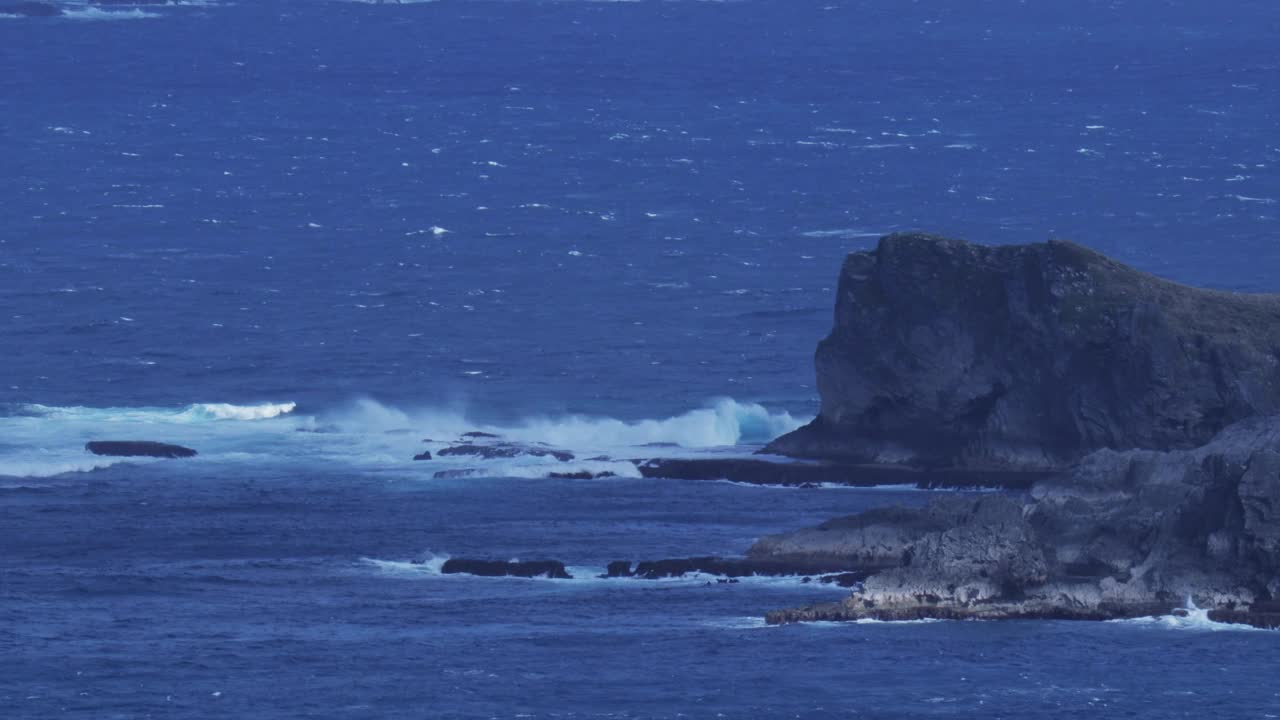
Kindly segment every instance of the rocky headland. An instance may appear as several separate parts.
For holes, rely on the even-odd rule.
[[[837,563],[870,571],[864,583],[846,600],[769,613],[769,621],[1056,618],[1097,620],[1173,613],[1190,601],[1216,619],[1277,628],[1280,619],[1280,296],[1232,294],[1192,288],[1148,275],[1070,242],[990,248],[924,234],[885,236],[875,251],[850,254],[841,272],[833,333],[818,346],[816,364],[822,412],[812,423],[773,442],[766,451],[801,458],[943,470],[1038,471],[1025,493],[942,496],[922,508],[882,508],[796,532],[763,538],[747,554],[754,560]]]
[[[923,234],[900,234],[884,237],[874,251],[850,253],[840,273],[833,331],[818,345],[815,360],[821,411],[812,423],[775,441],[764,451],[794,457],[927,467],[1062,469],[1098,449],[1183,449],[1201,446],[1230,424],[1251,416],[1280,413],[1280,296],[1240,295],[1186,287],[1136,270],[1079,245],[1064,241],[992,248]]]

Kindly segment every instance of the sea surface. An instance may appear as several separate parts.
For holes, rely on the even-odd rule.
[[[930,494],[911,490],[785,489],[642,479],[626,459],[659,455],[742,455],[815,415],[812,350],[829,328],[839,262],[890,231],[925,230],[994,244],[1069,238],[1176,281],[1233,291],[1280,291],[1280,6],[1272,0],[1084,0],[1068,3],[986,0],[496,1],[210,1],[102,8],[66,2],[63,18],[0,17],[0,718],[1280,718],[1280,634],[1211,623],[1199,615],[1110,623],[1016,622],[763,626],[766,610],[841,597],[844,591],[786,579],[599,580],[609,560],[742,553],[756,538],[887,503],[925,503]],[[548,479],[549,458],[411,460],[473,429],[574,451],[573,469],[617,474],[597,480]],[[446,557],[564,560],[574,580],[496,579],[440,574]],[[198,448],[192,461],[129,461],[86,454],[90,439],[151,439]]]

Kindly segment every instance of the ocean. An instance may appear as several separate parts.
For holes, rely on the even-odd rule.
[[[1257,718],[1280,717],[1280,634],[1212,623],[1198,615],[1095,624],[1058,622],[763,625],[766,610],[841,597],[844,590],[784,578],[635,580],[598,578],[610,560],[741,554],[758,538],[882,504],[927,502],[930,493],[905,489],[781,488],[640,478],[629,458],[747,454],[816,414],[812,351],[829,329],[840,261],[892,231],[923,230],[995,244],[1069,238],[1164,278],[1231,291],[1280,292],[1279,6],[1262,0],[1033,3],[1010,0],[737,0],[339,2],[324,0],[205,1],[104,7],[64,2],[61,18],[0,15],[0,717],[471,718]],[[548,478],[548,457],[411,459],[417,453],[475,430],[573,451],[572,469],[615,476],[588,481]],[[574,580],[483,578],[440,573],[446,557],[563,560]],[[192,460],[128,460],[87,454],[90,439],[151,439],[199,449]]]

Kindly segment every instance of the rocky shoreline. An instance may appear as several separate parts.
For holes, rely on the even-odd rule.
[[[885,237],[874,252],[852,254],[842,269],[833,334],[819,346],[816,361],[823,411],[813,423],[772,443],[767,452],[830,461],[891,463],[915,468],[1028,469],[1042,471],[1025,494],[938,498],[922,508],[882,508],[791,533],[761,538],[749,557],[844,559],[877,569],[845,600],[770,612],[769,624],[823,620],[1026,619],[1106,620],[1175,613],[1187,605],[1207,609],[1209,619],[1273,628],[1280,626],[1280,297],[1221,293],[1185,287],[1134,270],[1070,242],[993,248],[913,233]]]

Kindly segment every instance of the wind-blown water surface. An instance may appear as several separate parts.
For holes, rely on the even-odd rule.
[[[890,230],[925,229],[997,244],[1065,236],[1175,280],[1234,291],[1279,291],[1280,144],[1276,134],[1279,12],[1271,2],[946,3],[927,1],[562,2],[454,0],[400,4],[269,0],[98,8],[71,3],[64,18],[0,18],[0,716],[9,717],[1030,717],[1261,718],[1280,715],[1277,635],[1179,619],[1107,624],[1007,623],[761,627],[764,611],[840,594],[790,580],[636,582],[593,579],[611,559],[741,553],[755,538],[883,503],[924,501],[917,492],[775,489],[638,479],[626,458],[662,454],[746,453],[816,412],[811,353],[828,328],[840,260]],[[477,429],[573,449],[582,468],[619,474],[603,481],[547,480],[537,457],[493,462],[477,477],[435,480],[438,469],[474,467],[456,458],[413,463],[422,443]],[[449,556],[563,559],[576,577],[566,582],[440,576],[439,563]],[[122,461],[85,454],[86,440],[124,436],[189,444],[202,452],[194,461]]]

